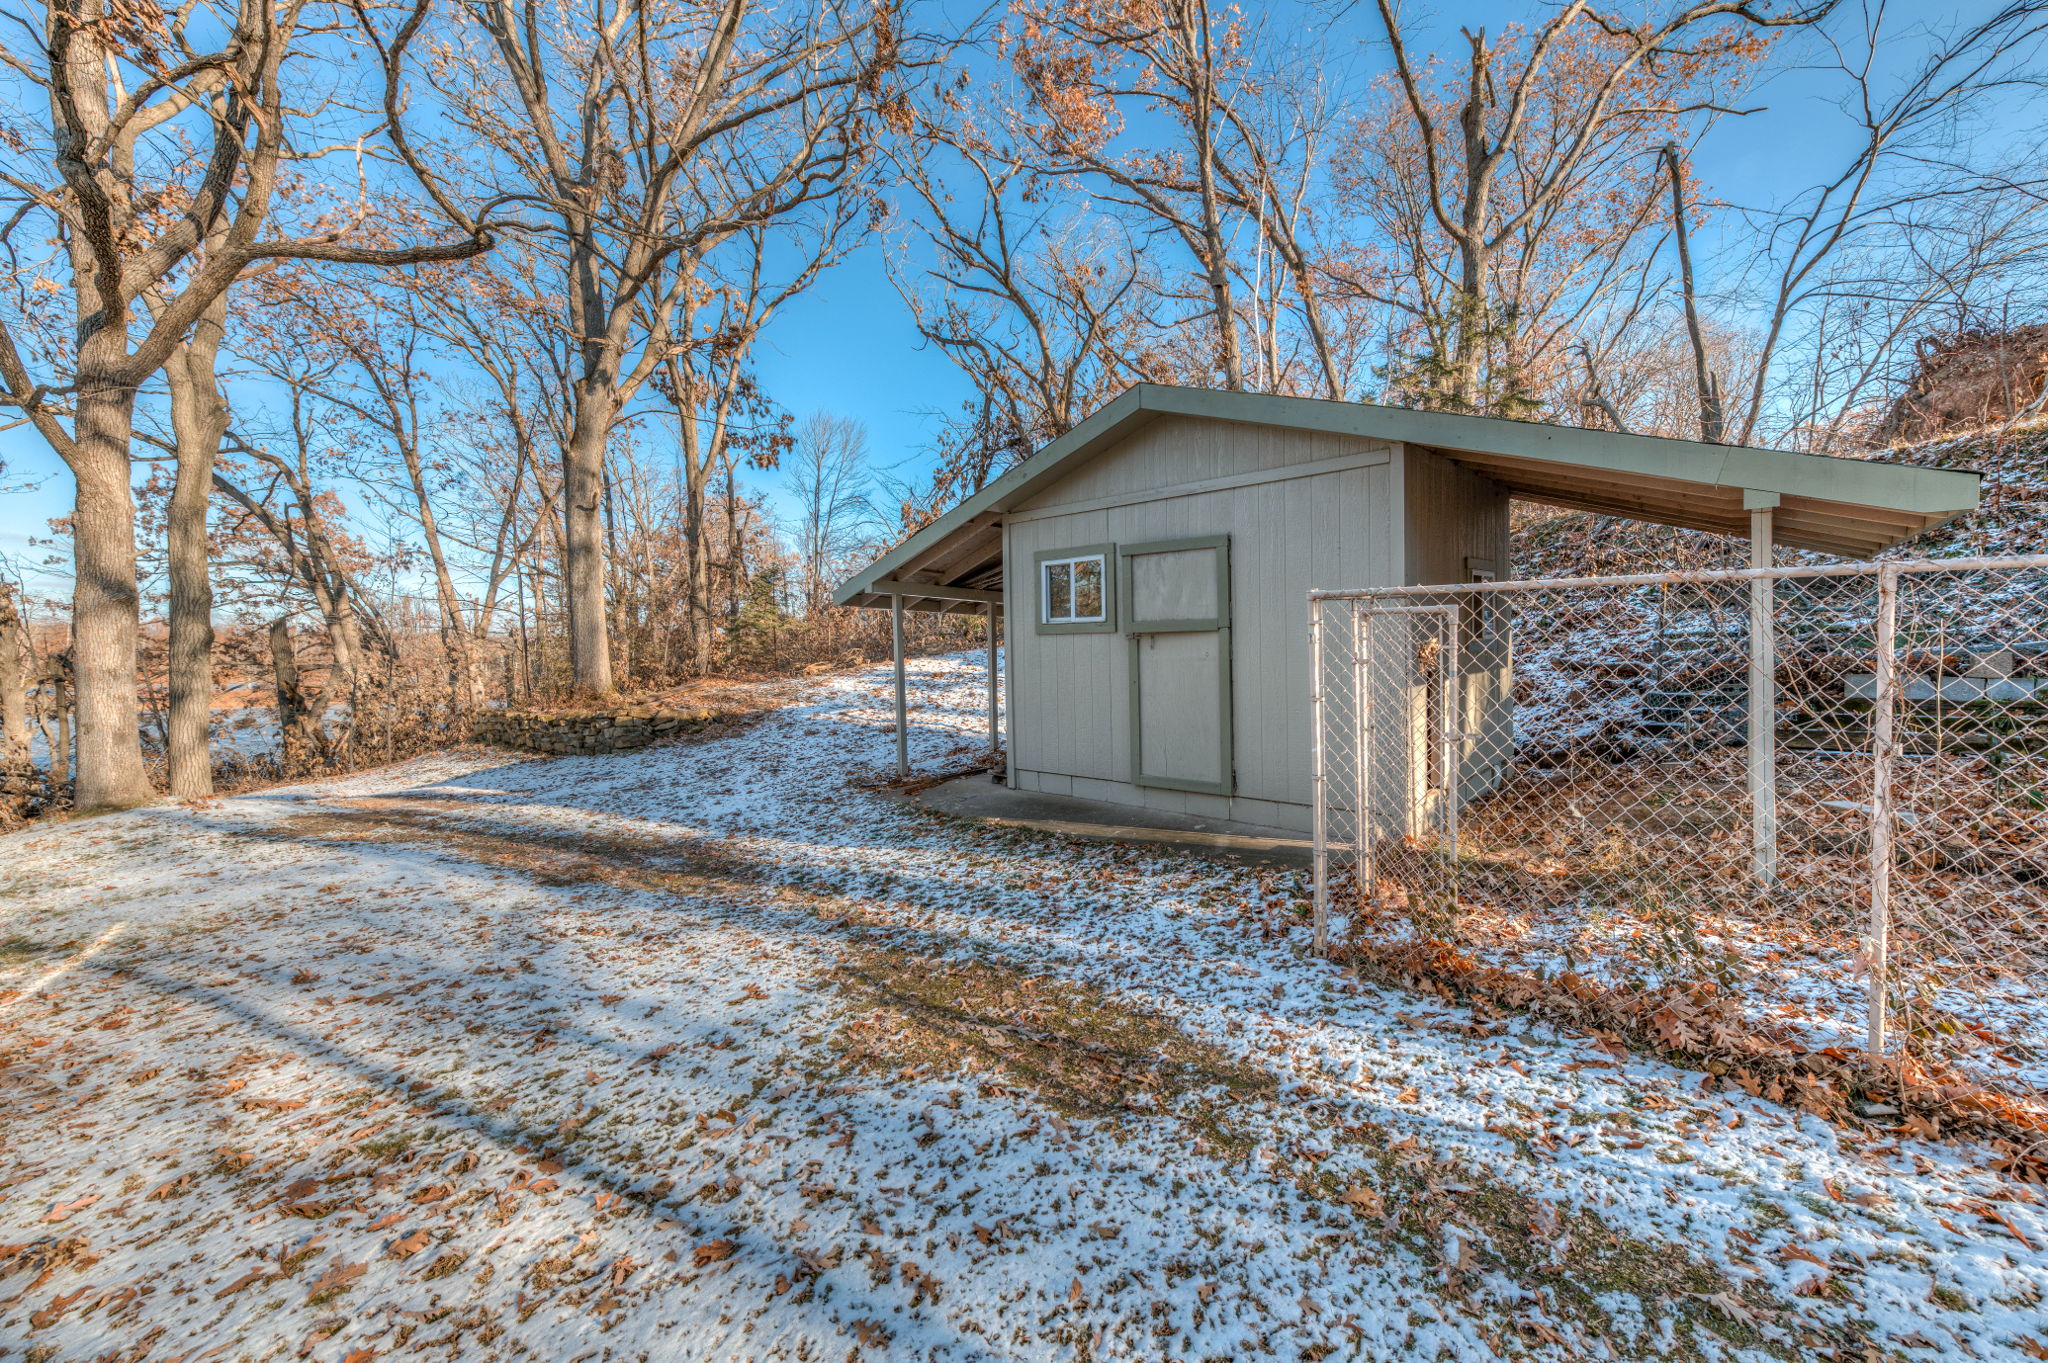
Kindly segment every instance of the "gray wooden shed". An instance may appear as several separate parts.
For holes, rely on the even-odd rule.
[[[1139,384],[845,581],[834,599],[859,606],[1003,615],[1010,786],[1297,830],[1309,826],[1311,775],[1307,595],[1309,589],[1440,584],[1510,576],[1508,506],[1520,499],[1753,538],[1763,556],[1773,543],[1862,558],[1976,505],[1976,474],[1372,405]],[[1475,699],[1487,722],[1507,722],[1505,686]],[[1506,673],[1473,649],[1474,669],[1497,679]]]

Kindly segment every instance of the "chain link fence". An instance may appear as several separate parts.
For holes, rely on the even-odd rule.
[[[2048,557],[1785,568],[1313,593],[1317,943],[1435,959],[1622,1006],[1675,1044],[1711,1049],[1716,1029],[1739,1029],[1800,1051],[1861,1049],[2033,1095],[2048,1089]]]

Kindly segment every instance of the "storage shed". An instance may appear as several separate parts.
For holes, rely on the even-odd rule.
[[[1514,498],[1751,538],[1766,563],[1771,543],[1863,558],[1976,505],[1976,474],[1353,403],[1142,384],[1135,386],[846,581],[835,596],[842,605],[989,614],[1004,619],[1009,786],[1299,831],[1311,821],[1310,665],[1307,594],[1311,588],[1441,584],[1510,576],[1508,507]],[[1473,724],[1508,723],[1504,660],[1475,638],[1464,647]]]

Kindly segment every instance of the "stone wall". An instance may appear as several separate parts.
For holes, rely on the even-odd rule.
[[[524,711],[496,711],[478,720],[474,736],[480,741],[532,752],[560,755],[599,755],[639,749],[659,740],[701,730],[720,715],[711,709],[628,706],[613,710],[590,712]]]

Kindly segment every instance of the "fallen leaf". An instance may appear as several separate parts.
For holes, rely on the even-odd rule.
[[[173,1177],[148,1192],[144,1197],[144,1201],[156,1201],[165,1199],[182,1191],[192,1181],[190,1172]]]
[[[250,1271],[226,1285],[214,1294],[214,1300],[222,1299],[235,1293],[255,1282],[277,1276],[274,1270],[266,1268],[259,1268]]]
[[[31,1327],[39,1330],[57,1322],[94,1289],[89,1284],[71,1293],[54,1296],[49,1304],[41,1310],[31,1313],[29,1319]],[[99,1303],[94,1302],[95,1309]]]
[[[100,1194],[88,1194],[68,1202],[58,1202],[41,1218],[44,1223],[61,1222],[73,1213],[88,1207],[102,1199]]]
[[[1370,1186],[1359,1184],[1352,1187],[1342,1194],[1341,1200],[1355,1209],[1360,1215],[1372,1218],[1378,1218],[1384,1214],[1384,1203],[1382,1197]]]
[[[737,1251],[737,1245],[729,1239],[719,1239],[697,1246],[693,1252],[693,1259],[696,1266],[700,1268],[728,1259]]]
[[[1713,1306],[1730,1319],[1745,1325],[1756,1326],[1766,1318],[1763,1313],[1745,1303],[1730,1289],[1715,1293],[1703,1295],[1702,1299]]]
[[[368,1263],[337,1263],[329,1266],[321,1275],[308,1285],[308,1300],[344,1290],[367,1272]]]
[[[424,1228],[395,1241],[387,1248],[388,1256],[402,1260],[409,1258],[423,1249],[430,1243],[430,1235]]]

